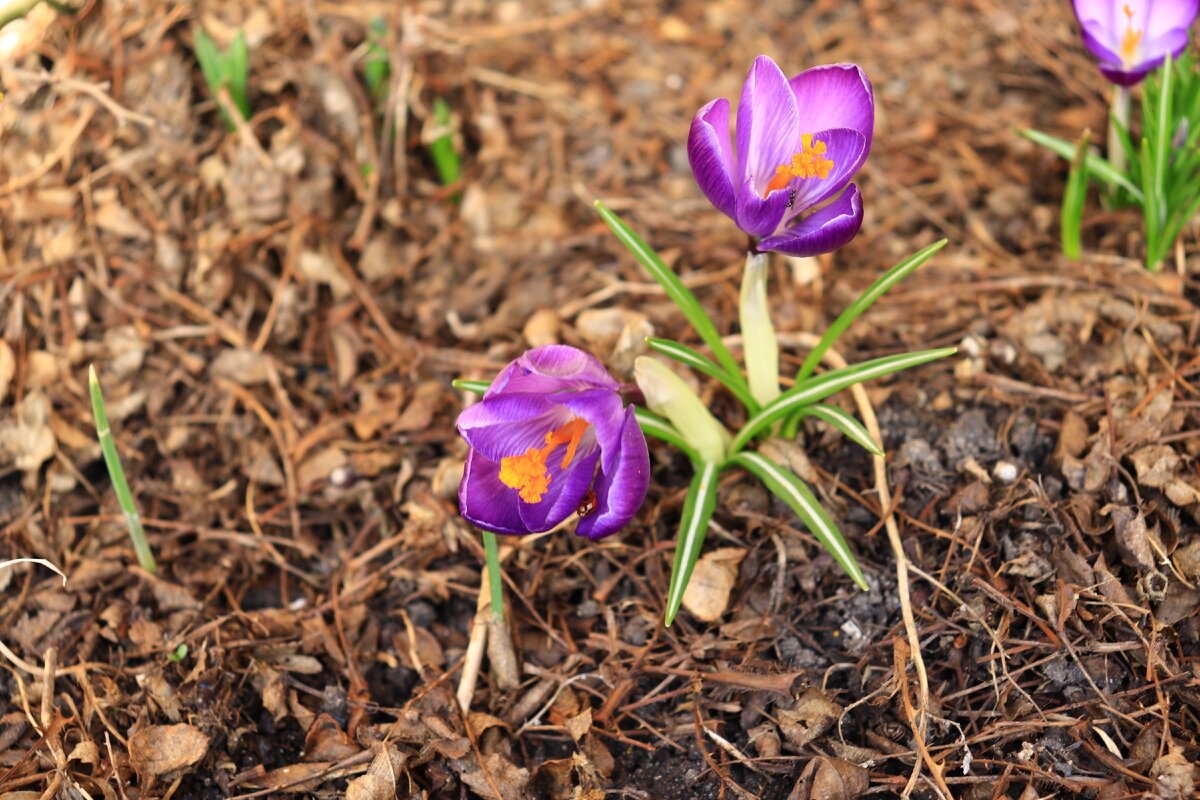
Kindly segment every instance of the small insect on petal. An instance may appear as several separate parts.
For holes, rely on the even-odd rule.
[[[589,489],[583,499],[580,503],[576,510],[577,515],[581,517],[586,517],[595,512],[597,500],[594,489]]]

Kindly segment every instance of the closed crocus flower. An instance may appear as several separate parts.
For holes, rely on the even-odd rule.
[[[757,249],[809,257],[834,250],[852,240],[861,226],[863,212],[860,191],[851,181],[866,159],[872,140],[874,109],[871,85],[861,68],[852,64],[820,66],[800,73],[789,80],[770,57],[760,56],[748,72],[737,111],[736,135],[730,139],[730,104],[724,97],[708,103],[694,117],[688,141],[689,159],[697,182],[708,199],[750,236],[760,239]]]
[[[644,501],[649,481],[649,461],[646,440],[636,421],[633,408],[623,404],[618,385],[595,357],[566,345],[547,345],[526,352],[506,367],[478,403],[461,412],[456,425],[470,448],[459,493],[461,515],[480,528],[500,534],[524,534],[550,530],[578,510],[577,534],[593,540],[612,534],[629,522]]]
[[[1189,28],[1197,16],[1200,0],[1074,0],[1074,9],[1080,23],[1084,43],[1098,61],[1101,72],[1111,81],[1121,86],[1130,86],[1138,83],[1163,62],[1168,54],[1176,58],[1187,46]]]

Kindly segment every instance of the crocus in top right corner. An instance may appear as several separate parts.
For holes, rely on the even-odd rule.
[[[1189,29],[1200,10],[1200,0],[1073,0],[1074,9],[1080,24],[1084,43],[1099,63],[1100,70],[1110,81],[1121,86],[1136,85],[1164,61],[1167,55],[1178,57],[1187,46]]]

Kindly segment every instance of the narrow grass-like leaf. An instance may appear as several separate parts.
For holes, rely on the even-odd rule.
[[[373,102],[378,106],[386,99],[391,72],[389,53],[384,45],[387,32],[386,21],[381,17],[375,17],[370,24],[366,56],[363,63],[363,75]]]
[[[128,529],[138,561],[142,568],[152,574],[156,572],[156,563],[147,541],[136,504],[130,491],[108,422],[102,390],[94,367],[89,366],[89,389],[98,438],[118,502],[124,513]]]
[[[802,418],[811,417],[827,423],[842,433],[848,438],[874,455],[884,456],[884,451],[867,430],[857,419],[844,410],[836,406],[820,403],[816,403],[802,409],[797,415]]]
[[[461,391],[472,392],[478,394],[484,394],[490,385],[491,381],[468,380],[462,379],[455,379],[451,381],[453,387]]]
[[[1075,157],[1072,162],[1063,198],[1060,217],[1062,249],[1065,257],[1071,260],[1079,260],[1081,256],[1081,221],[1088,183],[1087,150],[1090,138],[1090,130],[1085,130],[1077,144]]]
[[[1141,203],[1143,199],[1143,192],[1123,174],[1115,169],[1107,160],[1095,154],[1089,153],[1087,160],[1089,172],[1098,179],[1108,184],[1121,187],[1127,191]],[[1073,158],[1075,151],[1075,145],[1069,141],[1030,129],[1021,129],[1020,133],[1036,143],[1069,160]]]
[[[715,362],[687,346],[672,340],[653,338],[646,338],[649,347],[721,382],[736,396],[752,414],[761,407],[745,386],[730,379],[727,373]]]
[[[667,627],[672,624],[680,608],[685,591],[701,551],[708,525],[714,511],[717,497],[717,479],[721,469],[720,465],[709,462],[700,465],[690,485],[683,509],[675,547],[675,556],[669,584],[664,622]]]
[[[791,471],[758,453],[743,452],[736,455],[730,463],[740,465],[762,480],[768,489],[792,508],[812,533],[858,586],[865,591],[869,588],[861,569],[833,520],[805,483]]]
[[[1154,188],[1154,170],[1152,162],[1153,156],[1149,139],[1143,138],[1141,142],[1140,161],[1144,192],[1143,213],[1146,242],[1146,268],[1151,271],[1157,271],[1161,265],[1155,255],[1159,248],[1159,236],[1160,218],[1159,199]]]
[[[244,31],[239,29],[229,49],[227,56],[227,76],[229,83],[229,89],[231,96],[242,115],[243,119],[249,120],[251,116],[251,111],[248,100],[247,88],[248,74],[248,46]]]
[[[645,435],[664,441],[676,447],[686,454],[695,463],[700,463],[702,459],[692,446],[686,441],[682,435],[669,421],[649,410],[641,407],[635,407],[635,416],[640,427]]]
[[[729,450],[731,454],[740,452],[763,430],[782,418],[854,384],[866,381],[952,355],[957,352],[957,347],[949,347],[884,357],[839,369],[813,377],[785,392],[780,398],[765,406],[745,423],[733,439]]]
[[[620,217],[597,199],[595,206],[600,216],[621,242],[663,288],[685,317],[712,351],[717,361],[724,369],[729,379],[743,386],[747,386],[739,365],[722,341],[714,324],[701,307],[695,297],[666,265],[652,248],[626,225]]]
[[[461,175],[461,160],[454,144],[453,134],[450,130],[451,121],[451,114],[448,104],[441,98],[437,98],[434,102],[433,108],[434,118],[438,128],[447,131],[432,141],[429,146],[430,154],[443,185],[448,186],[457,182]]]
[[[796,378],[797,383],[804,381],[813,373],[825,354],[856,319],[884,294],[900,281],[918,268],[947,244],[948,239],[943,239],[928,246],[896,265],[878,279],[835,319],[822,336],[815,348],[808,354],[797,373]]]

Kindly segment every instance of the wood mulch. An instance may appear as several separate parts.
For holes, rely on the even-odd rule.
[[[865,795],[982,798],[1194,796],[1200,752],[1200,360],[1195,224],[1163,275],[1142,272],[1137,214],[1088,207],[1082,265],[1057,256],[1057,212],[1065,165],[1014,133],[1029,125],[1067,138],[1106,125],[1106,85],[1081,47],[1065,1],[604,2],[587,0],[251,3],[91,0],[71,18],[42,5],[0,36],[0,559],[47,558],[70,578],[27,563],[0,572],[0,797],[256,797],[851,798]],[[696,190],[683,147],[692,113],[713,96],[736,97],[747,65],[763,51],[791,70],[834,61],[860,62],[875,83],[878,111],[874,149],[861,178],[868,217],[853,244],[814,263],[775,262],[770,298],[782,336],[821,329],[886,267],[943,236],[951,244],[863,318],[840,345],[851,361],[929,346],[960,345],[960,356],[869,386],[882,425],[930,696],[920,705],[869,457],[821,427],[807,428],[797,461],[841,525],[872,584],[859,593],[790,513],[749,479],[730,472],[706,548],[729,550],[737,578],[720,619],[660,625],[675,528],[688,478],[686,459],[655,444],[648,504],[623,533],[595,545],[565,533],[519,542],[506,565],[517,685],[485,667],[464,714],[455,698],[476,610],[483,550],[455,507],[464,451],[452,424],[464,401],[451,379],[488,377],[532,343],[562,341],[592,350],[624,377],[646,332],[694,342],[681,317],[593,213],[599,196],[651,241],[731,334],[744,239]],[[160,567],[156,576],[138,570],[95,438],[85,378],[89,363],[100,372],[118,445]],[[228,133],[192,55],[197,25],[224,45],[241,26],[250,44],[251,121]],[[387,19],[394,114],[379,120],[360,78],[365,38],[375,16]],[[428,154],[436,97],[449,103],[465,176],[443,188]],[[705,385],[715,410],[738,422],[729,398]]]

